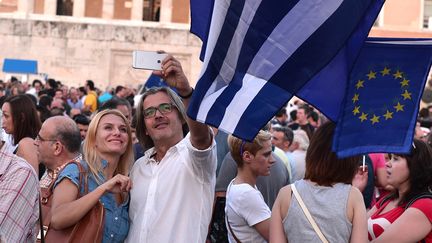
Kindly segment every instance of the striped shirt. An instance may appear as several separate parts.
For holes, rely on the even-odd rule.
[[[58,175],[69,162],[65,163],[53,170],[50,170],[48,167],[46,173],[44,174],[39,183],[40,187],[43,188],[49,188],[53,180],[57,179]],[[72,160],[70,161],[74,161],[79,163],[82,159],[82,155],[80,154]]]
[[[39,191],[38,178],[33,168],[25,160],[10,153],[5,152],[3,148],[0,151],[0,198],[0,238],[6,242],[35,242],[37,234],[39,211],[38,201],[39,195]]]

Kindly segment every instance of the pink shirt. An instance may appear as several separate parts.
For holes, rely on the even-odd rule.
[[[369,156],[371,160],[373,165],[374,171],[375,177],[376,175],[376,169],[380,168],[384,168],[386,163],[384,155],[384,153],[370,153]]]

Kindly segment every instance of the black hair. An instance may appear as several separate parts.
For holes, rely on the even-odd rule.
[[[86,83],[87,86],[89,86],[89,89],[93,91],[94,89],[95,91],[95,86],[93,81],[91,80],[87,80]]]
[[[74,116],[73,119],[77,124],[85,125],[89,125],[90,121],[88,117],[84,115],[80,114],[78,114]]]
[[[35,84],[38,83],[42,86],[43,85],[41,81],[39,79],[35,79],[32,83],[32,87],[35,87]]]
[[[399,201],[399,206],[409,202],[410,200],[423,193],[430,191],[432,188],[432,148],[421,140],[415,139],[414,138],[410,153],[408,154],[394,154],[398,156],[406,159],[409,172],[409,178],[408,178],[410,187],[403,197]],[[399,197],[398,190],[396,190],[391,196],[391,198],[395,198]]]

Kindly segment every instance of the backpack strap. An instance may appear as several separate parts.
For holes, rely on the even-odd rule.
[[[424,192],[426,193],[423,193],[413,198],[406,204],[405,209],[405,210],[409,208],[414,202],[420,199],[427,198],[428,198],[432,199],[432,193],[428,192]]]
[[[381,208],[384,204],[386,202],[391,199],[391,198],[393,195],[393,193],[389,193],[391,194],[385,196],[380,202],[379,204],[379,208]]]
[[[404,209],[406,210],[411,206],[412,206],[413,203],[416,203],[414,202],[420,199],[427,198],[428,198],[432,199],[432,193],[430,192],[426,192],[424,193],[423,193],[411,199],[406,205]],[[426,243],[425,239],[424,239],[419,242],[423,243]]]

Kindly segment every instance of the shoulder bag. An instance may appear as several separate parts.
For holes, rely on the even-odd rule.
[[[294,184],[291,184],[291,188],[295,197],[296,198],[304,213],[306,217],[312,226],[314,230],[317,234],[320,239],[323,243],[328,243],[327,239],[325,237],[318,226],[315,221],[312,217],[310,213],[299,194]]]
[[[48,188],[41,188],[41,216],[40,220],[42,229],[40,232],[38,242],[54,243],[61,242],[68,242],[72,243],[77,242],[102,242],[102,239],[104,227],[104,206],[99,202],[82,218],[74,225],[68,228],[61,230],[56,230],[50,227],[51,213],[50,215],[52,199],[52,188],[57,178],[53,178],[53,180]],[[87,194],[88,192],[88,186],[86,173],[82,165],[78,162],[73,161],[69,163],[75,163],[79,169],[79,189],[78,187],[79,194],[77,199]],[[82,194],[80,187],[82,184],[84,178],[84,194]]]

